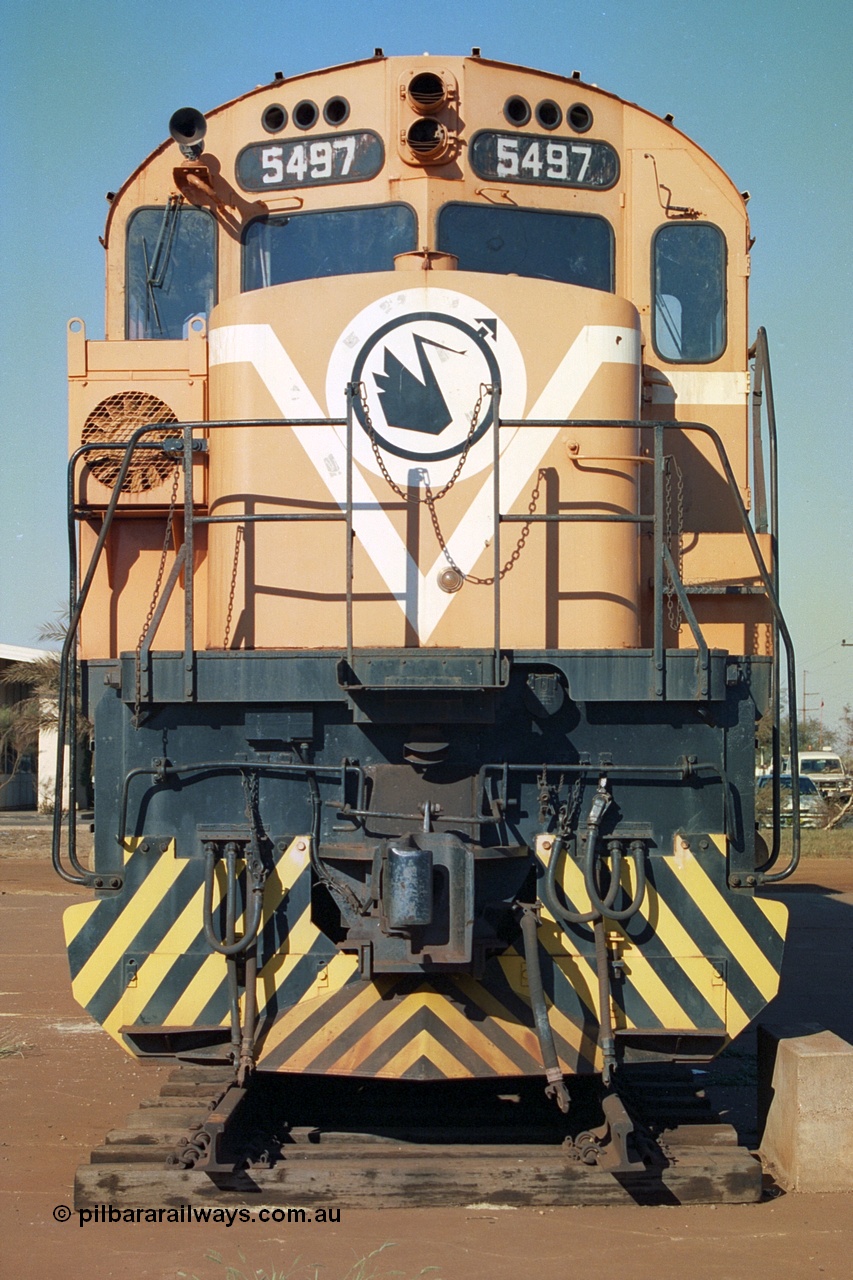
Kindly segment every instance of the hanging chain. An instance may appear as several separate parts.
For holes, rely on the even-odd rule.
[[[241,777],[245,803],[244,812],[251,833],[249,849],[247,855],[247,869],[255,884],[262,884],[267,875],[263,865],[262,844],[265,836],[260,817],[259,794],[259,774],[255,769],[250,772],[241,771]]]
[[[665,525],[664,536],[672,552],[679,579],[683,582],[683,524],[684,502],[684,481],[683,474],[674,455],[667,455],[665,462]],[[666,587],[668,619],[671,630],[677,634],[683,617],[681,604],[677,597],[673,583],[669,581]],[[672,511],[673,501],[673,470],[676,477],[676,515],[674,528]]]
[[[449,564],[464,580],[476,585],[495,585],[495,576],[481,577],[463,571],[453,558],[440,527],[434,504],[430,499],[430,489],[426,485],[427,501],[434,530],[440,547]],[[499,573],[499,579],[502,580],[520,558],[530,532],[531,524],[527,521],[522,527],[516,546]],[[528,504],[528,515],[534,516],[540,496],[541,484],[547,473],[544,469],[540,469],[537,476],[537,481]]]
[[[466,581],[476,585],[495,585],[495,576],[481,577],[465,572],[454,560],[442,531],[435,506],[453,487],[461,474],[474,441],[484,398],[494,392],[493,385],[481,383],[475,404],[468,433],[458,462],[450,478],[439,490],[434,492],[424,474],[424,496],[417,495],[414,501],[428,507],[433,528],[439,545],[449,565]],[[412,501],[411,492],[404,491],[392,478],[386,466],[377,442],[375,432],[370,415],[365,384],[358,382],[358,393],[365,424],[376,461],[382,475],[393,492],[406,502]],[[530,533],[530,523],[524,523],[515,548],[498,575],[500,580],[512,569],[520,557]],[[528,516],[535,514],[545,471],[540,469],[528,506]]]
[[[231,629],[235,596],[239,561],[241,544],[245,534],[245,525],[239,524],[237,528],[228,603],[227,608],[226,623],[223,648],[228,650]]]
[[[558,817],[557,834],[565,839],[570,835],[580,807],[583,784],[583,776],[579,775],[575,780],[570,794],[566,802],[560,809]]]
[[[458,463],[450,479],[437,493],[433,493],[428,483],[425,481],[425,497],[417,497],[416,501],[422,505],[429,505],[442,499],[454,486],[466,463],[478,425],[484,396],[493,394],[493,386],[481,382],[469,429]],[[375,458],[383,477],[397,496],[407,502],[412,500],[409,493],[400,488],[393,479],[388,471],[378,445],[369,409],[365,384],[359,381],[357,387],[365,424]]]
[[[162,585],[168,553],[173,545],[173,521],[181,472],[181,465],[176,463],[173,479],[169,508],[166,519],[166,527],[159,566],[153,593],[135,651],[135,703],[134,724],[138,726],[141,702],[141,651],[154,617]]]

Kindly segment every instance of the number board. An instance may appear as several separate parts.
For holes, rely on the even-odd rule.
[[[370,180],[380,172],[384,163],[384,148],[381,138],[371,130],[317,137],[310,140],[296,139],[277,143],[257,143],[246,146],[237,157],[236,178],[241,187],[248,191],[278,190]]]
[[[483,178],[541,185],[606,189],[615,185],[619,175],[619,156],[609,144],[575,137],[548,137],[526,134],[507,134],[491,131],[480,131],[472,140],[470,151],[470,164],[475,173]]]

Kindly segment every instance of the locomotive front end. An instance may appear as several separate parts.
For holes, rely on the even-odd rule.
[[[591,86],[476,58],[370,61],[268,85],[208,115],[177,113],[174,133],[113,200],[108,231],[107,342],[87,342],[80,323],[70,335],[72,465],[81,570],[71,618],[96,738],[95,864],[63,871],[94,886],[96,898],[65,913],[75,996],[129,1052],[233,1063],[243,1081],[254,1070],[411,1081],[542,1075],[563,1106],[565,1075],[602,1073],[610,1084],[632,1060],[705,1061],[731,1041],[777,992],[786,911],[754,893],[766,854],[756,844],[753,789],[755,722],[770,700],[777,621],[768,535],[748,524],[747,222],[742,199],[715,164],[668,123]]]

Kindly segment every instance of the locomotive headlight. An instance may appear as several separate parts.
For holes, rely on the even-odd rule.
[[[414,154],[424,162],[433,161],[439,159],[447,149],[448,133],[444,125],[439,121],[427,118],[417,120],[410,125],[406,134],[406,140],[409,147]]]
[[[418,70],[410,68],[399,80],[399,145],[401,157],[409,165],[428,165],[441,163],[453,157],[458,141],[458,86],[455,78],[448,69]]]
[[[434,72],[424,72],[416,74],[410,81],[406,93],[409,104],[414,111],[422,115],[431,115],[440,111],[448,99],[448,87],[443,78]]]

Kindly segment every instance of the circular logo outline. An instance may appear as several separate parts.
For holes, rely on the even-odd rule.
[[[491,385],[500,388],[500,370],[495,353],[488,344],[483,334],[458,317],[439,311],[416,311],[399,315],[382,325],[369,336],[361,348],[353,365],[352,382],[360,385],[366,361],[379,342],[390,332],[405,325],[426,321],[449,325],[465,333],[474,343],[485,359],[491,374]],[[457,445],[441,451],[425,454],[412,451],[393,444],[382,436],[374,425],[372,433],[377,445],[399,458],[420,463],[439,462],[460,455],[469,443],[467,434]],[[491,403],[486,414],[470,441],[471,447],[483,437],[491,424],[493,416]],[[371,434],[366,421],[361,399],[355,401],[355,411],[357,419],[369,439]]]

